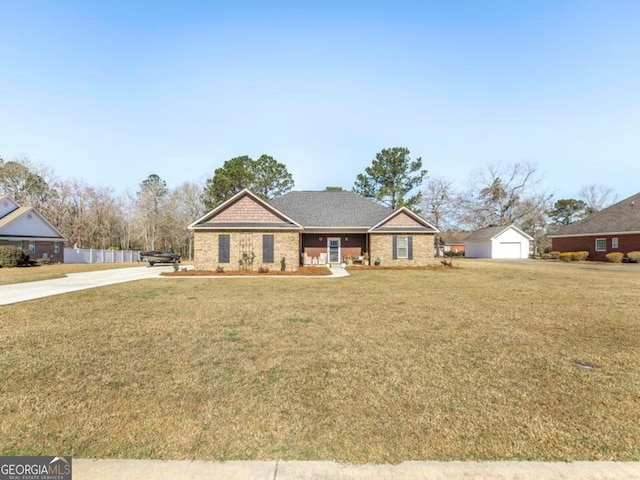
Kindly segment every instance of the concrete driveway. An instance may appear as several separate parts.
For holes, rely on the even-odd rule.
[[[115,269],[69,274],[63,278],[7,285],[0,286],[0,306],[39,298],[108,285],[143,279],[159,277],[160,273],[173,271],[173,265],[168,266],[138,267]]]

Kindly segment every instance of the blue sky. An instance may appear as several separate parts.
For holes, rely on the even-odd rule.
[[[0,44],[0,156],[8,160],[21,154],[54,169],[60,178],[75,177],[94,185],[112,186],[116,192],[131,191],[152,172],[162,176],[170,186],[211,176],[224,161],[235,156],[269,154],[287,165],[299,189],[321,189],[328,185],[349,187],[382,148],[402,146],[421,158],[430,175],[448,178],[462,187],[473,172],[491,163],[535,162],[557,198],[574,196],[582,185],[597,183],[614,188],[622,198],[638,191],[640,132],[640,1],[559,1],[324,2],[106,1],[0,1],[0,18],[3,40]]]

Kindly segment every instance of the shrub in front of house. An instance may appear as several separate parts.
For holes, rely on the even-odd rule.
[[[613,252],[606,254],[605,257],[608,262],[617,263],[621,263],[623,258],[624,258],[624,254],[620,252]]]
[[[589,253],[588,251],[579,251],[577,252],[571,252],[572,254],[572,260],[575,261],[584,261],[588,259]]]
[[[561,252],[557,251],[552,251],[550,252],[549,253],[549,258],[552,259],[556,259],[556,260],[560,258]]]
[[[630,263],[640,263],[640,251],[635,251],[631,252],[628,252],[627,255],[627,259],[628,257]]]
[[[573,261],[574,256],[575,252],[562,252],[561,254],[560,252],[558,257],[560,261],[565,262],[569,262]]]
[[[0,246],[0,267],[13,267],[27,265],[29,261],[29,255],[23,250],[17,247],[13,246]]]

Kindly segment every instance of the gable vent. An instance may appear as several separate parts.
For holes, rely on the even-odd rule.
[[[30,219],[32,219],[32,214],[28,213],[30,214],[27,214],[27,218]]]

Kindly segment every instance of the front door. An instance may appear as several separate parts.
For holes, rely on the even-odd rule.
[[[327,237],[328,247],[329,263],[340,263],[340,237]]]

